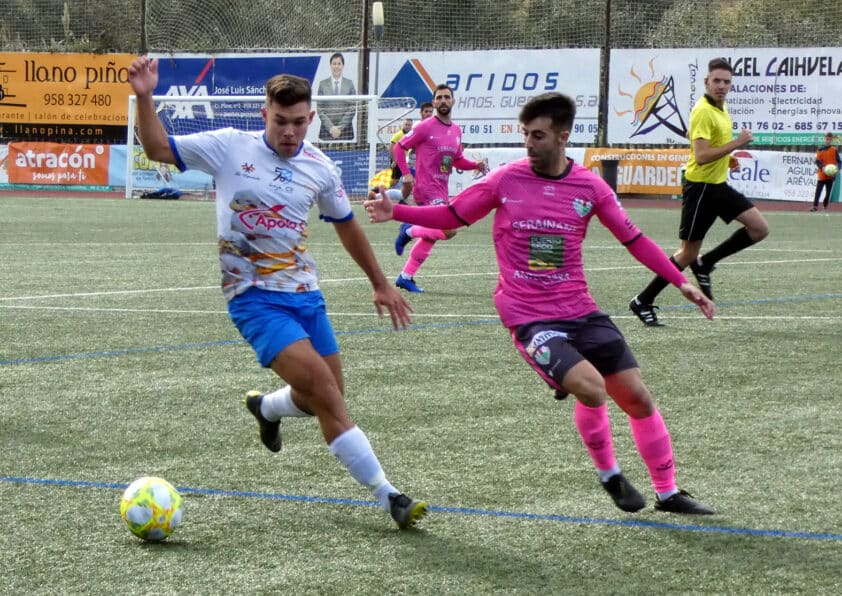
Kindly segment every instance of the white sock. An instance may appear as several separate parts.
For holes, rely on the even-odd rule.
[[[608,481],[611,477],[622,472],[618,464],[615,464],[611,469],[607,470],[597,470],[599,474],[600,481],[604,483]]]
[[[376,496],[384,510],[391,511],[387,495],[398,492],[386,479],[385,474],[365,434],[358,427],[354,426],[337,437],[329,446],[330,452],[337,457],[355,480],[368,488]]]
[[[679,492],[677,488],[670,491],[656,493],[658,498],[660,501],[664,501],[671,497]]]
[[[310,417],[311,415],[298,408],[293,401],[291,395],[291,387],[288,385],[271,393],[264,395],[261,404],[261,413],[266,420],[276,421],[283,417]]]

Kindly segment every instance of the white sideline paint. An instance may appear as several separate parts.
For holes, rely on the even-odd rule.
[[[0,302],[19,300],[32,300],[79,297],[88,297],[166,292],[220,290],[218,285],[208,286],[180,287],[170,288],[155,288],[93,292],[36,295],[28,296],[12,296],[0,297]],[[841,261],[842,257],[832,258],[792,259],[753,261],[730,261],[718,266],[735,266],[827,262]],[[476,277],[483,276],[492,277],[497,275],[497,270],[486,272],[435,274],[425,275],[425,278],[438,279],[456,277]],[[585,272],[600,272],[645,269],[641,264],[632,264],[625,266],[601,267],[586,267]],[[368,282],[367,277],[355,277],[353,278],[330,278],[320,279],[320,284],[358,282]]]

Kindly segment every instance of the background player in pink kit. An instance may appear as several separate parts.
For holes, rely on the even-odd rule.
[[[673,453],[669,432],[642,378],[637,362],[619,330],[599,308],[589,293],[582,263],[582,246],[590,220],[596,216],[637,260],[672,283],[710,319],[715,306],[672,265],[661,248],[644,235],[628,217],[610,187],[596,175],[568,159],[565,152],[575,114],[575,104],[569,97],[552,92],[532,98],[520,112],[528,157],[497,168],[486,177],[458,194],[449,205],[418,207],[395,205],[386,197],[375,200],[373,192],[365,205],[372,221],[380,222],[392,219],[442,229],[472,224],[495,210],[492,232],[499,271],[494,300],[500,317],[522,356],[560,396],[569,393],[575,395],[574,422],[606,489],[621,510],[632,512],[645,508],[645,499],[624,476],[615,458],[607,407],[608,395],[627,414],[637,449],[648,469],[656,494],[656,509],[675,513],[710,514],[715,512],[676,486]]]
[[[434,117],[419,122],[413,129],[398,141],[395,161],[403,176],[401,181],[406,185],[413,185],[413,199],[417,205],[428,205],[447,204],[449,200],[448,183],[452,169],[487,171],[487,164],[483,161],[476,162],[463,157],[461,128],[452,121],[453,91],[448,85],[441,84],[436,87],[432,103],[436,113]],[[395,283],[398,287],[411,292],[424,292],[414,282],[414,275],[429,256],[437,240],[449,240],[457,233],[453,230],[444,230],[418,226],[401,226],[395,245],[397,255],[402,255],[405,246],[414,238],[420,239],[410,252],[410,256]],[[406,151],[414,149],[416,155],[415,176],[413,176],[406,159]]]

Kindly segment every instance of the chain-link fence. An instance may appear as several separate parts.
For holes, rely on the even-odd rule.
[[[385,51],[513,49],[597,47],[602,48],[715,47],[817,47],[838,45],[842,19],[842,2],[810,0],[610,0],[384,0],[385,25],[379,48]],[[246,3],[221,0],[3,0],[0,4],[0,51],[132,52],[192,52],[282,50],[287,51],[366,50],[376,43],[370,25],[372,0],[323,0],[317,4],[300,0],[250,0]]]

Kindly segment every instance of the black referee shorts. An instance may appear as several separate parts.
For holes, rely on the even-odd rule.
[[[683,197],[682,210],[679,231],[679,240],[698,241],[703,240],[707,232],[719,216],[725,223],[729,223],[744,212],[754,207],[753,203],[741,193],[725,183],[714,184],[690,181],[685,179],[683,187]]]

